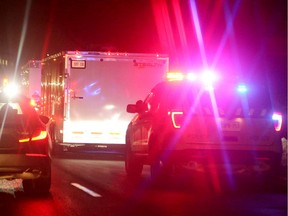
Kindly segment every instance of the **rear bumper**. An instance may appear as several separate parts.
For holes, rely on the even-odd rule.
[[[179,150],[171,151],[167,150],[162,151],[162,156],[160,157],[165,157],[170,160],[181,162],[189,161],[192,160],[197,161],[203,163],[219,163],[223,164],[227,163],[234,164],[242,163],[247,164],[252,164],[258,161],[276,162],[280,162],[281,158],[281,154],[279,153],[268,151],[264,151],[230,150],[206,150],[208,149],[203,150],[197,149],[199,150]]]
[[[0,179],[36,179],[42,177],[50,177],[51,173],[51,160],[49,156],[48,155],[34,154],[26,154],[28,155],[22,154],[1,154],[0,157]]]
[[[217,140],[217,142],[205,141],[201,140],[190,142],[185,134],[177,134],[170,132],[168,133],[160,134],[160,136],[155,136],[157,137],[156,141],[149,146],[150,150],[155,153],[156,152],[170,155],[173,158],[181,160],[184,160],[188,158],[192,158],[201,160],[206,161],[213,161],[222,163],[225,162],[247,162],[247,163],[255,161],[255,157],[262,160],[271,160],[275,161],[280,157],[281,159],[282,148],[280,139],[278,134],[271,134],[268,139],[265,135],[265,143],[263,140],[243,139],[246,142],[236,142],[221,140]]]
[[[229,151],[213,150],[183,150],[179,151],[163,151],[160,156],[161,160],[167,163],[173,164],[182,167],[186,169],[193,170],[199,172],[219,171],[242,174],[245,173],[257,172],[262,173],[267,171],[271,172],[277,171],[280,166],[281,159],[281,155],[277,153],[273,152],[261,151],[235,151],[227,150]]]

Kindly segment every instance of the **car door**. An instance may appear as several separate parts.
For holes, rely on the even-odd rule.
[[[135,117],[132,121],[133,139],[132,147],[134,151],[148,152],[148,142],[151,130],[153,126],[153,119],[155,114],[155,110],[157,106],[157,102],[156,102],[154,93],[152,91],[147,97],[141,106],[141,110]]]

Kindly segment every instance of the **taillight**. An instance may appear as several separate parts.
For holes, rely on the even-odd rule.
[[[42,140],[46,138],[47,136],[47,131],[40,131],[40,133],[35,136],[34,135],[31,139],[31,141]]]
[[[22,143],[29,142],[30,138],[21,138],[20,140],[19,138],[19,143]]]
[[[37,131],[36,134],[35,132],[31,138],[29,137],[24,137],[20,139],[19,138],[19,143],[23,143],[31,141],[43,140],[44,139],[47,137],[47,131],[43,130],[44,131]]]
[[[274,123],[275,131],[280,131],[282,127],[282,114],[280,113],[273,113],[272,118],[273,121],[274,119]]]
[[[171,111],[173,112],[168,112],[168,115],[172,116],[171,117],[172,123],[174,128],[181,128],[181,126],[183,122],[183,112],[181,111]]]

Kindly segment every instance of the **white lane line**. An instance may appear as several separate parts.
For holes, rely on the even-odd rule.
[[[71,183],[71,185],[81,190],[94,197],[101,197],[101,195],[83,186],[77,183]]]

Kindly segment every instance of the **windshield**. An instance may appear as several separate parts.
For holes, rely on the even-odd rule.
[[[192,85],[184,84],[179,85],[167,85],[162,89],[161,93],[164,106],[170,110],[185,110],[197,115],[206,115],[232,117],[265,117],[271,114],[272,108],[271,101],[268,93],[261,88],[260,87],[251,89],[247,92],[238,92],[235,86],[228,86],[215,88],[214,90],[209,90]]]

